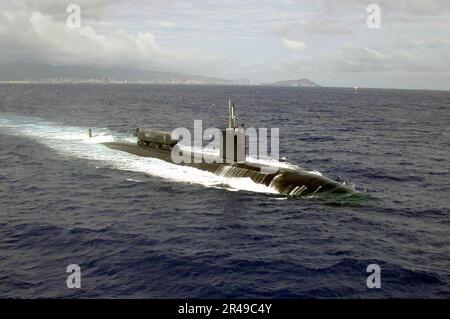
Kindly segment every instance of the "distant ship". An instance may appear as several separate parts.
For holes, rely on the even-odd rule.
[[[359,89],[359,87],[355,85],[355,86],[352,87],[353,92],[354,91],[358,91]]]
[[[271,164],[262,164],[249,161],[246,152],[245,132],[243,128],[236,124],[235,107],[230,101],[229,106],[229,113],[228,128],[221,130],[222,134],[219,147],[219,155],[207,155],[191,150],[182,150],[184,159],[189,157],[190,161],[179,164],[175,163],[172,158],[172,152],[175,147],[178,152],[182,149],[178,144],[179,140],[173,137],[171,133],[157,130],[141,128],[136,129],[137,143],[121,142],[108,142],[102,144],[109,148],[127,152],[139,156],[156,158],[179,165],[185,165],[213,173],[220,176],[235,178],[249,178],[254,182],[274,189],[281,194],[291,196],[309,196],[319,193],[344,194],[348,195],[358,193],[354,188],[345,185],[316,173],[306,171],[294,166]],[[196,163],[194,159],[202,159]],[[282,162],[277,163],[284,163],[285,157]]]

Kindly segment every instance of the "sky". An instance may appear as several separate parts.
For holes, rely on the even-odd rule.
[[[325,86],[347,86],[450,90],[450,0],[222,0],[58,0],[0,0],[0,63],[17,63],[26,62],[99,67],[117,67],[186,73],[232,79],[246,78],[255,82],[263,82],[307,78]],[[81,10],[81,24],[78,29],[67,26],[68,4],[78,4]],[[366,20],[373,13],[366,10],[371,3],[380,7],[380,28],[368,28]]]

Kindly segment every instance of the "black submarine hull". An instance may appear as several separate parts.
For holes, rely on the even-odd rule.
[[[177,164],[184,165],[211,172],[219,176],[230,177],[250,178],[253,182],[273,188],[283,195],[296,196],[310,196],[319,193],[326,193],[344,195],[349,195],[359,193],[353,188],[342,184],[323,176],[299,169],[282,168],[252,163],[216,163],[206,162],[196,163],[192,162]],[[102,144],[109,148],[122,151],[139,156],[157,158],[174,164],[170,150],[123,142],[108,142]],[[192,158],[199,154],[197,153],[191,153]]]

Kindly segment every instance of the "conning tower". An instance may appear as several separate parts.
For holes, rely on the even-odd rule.
[[[224,163],[245,163],[246,159],[246,139],[245,130],[237,124],[236,120],[235,109],[235,104],[231,102],[230,98],[229,103],[228,128],[222,130],[222,137],[220,140],[219,151],[220,149],[220,156]]]

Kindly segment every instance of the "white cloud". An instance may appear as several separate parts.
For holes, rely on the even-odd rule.
[[[206,69],[210,67],[209,63],[214,60],[214,56],[199,50],[195,51],[167,49],[162,48],[156,44],[156,38],[153,32],[130,32],[118,27],[110,26],[106,32],[98,33],[89,23],[83,23],[83,15],[81,28],[75,29],[67,27],[65,19],[59,19],[47,13],[43,13],[26,5],[12,7],[9,11],[0,12],[0,60],[4,62],[17,60],[58,64],[77,65],[87,65],[105,67],[124,67],[176,71],[201,71],[202,66]],[[192,61],[192,68],[186,67],[186,60]],[[109,1],[99,1],[106,5]],[[52,1],[39,1],[48,4]],[[45,12],[51,10],[44,6]],[[93,27],[99,24],[94,22]]]
[[[337,12],[339,15],[352,14],[356,11],[360,11],[369,5],[375,3],[380,6],[383,14],[399,16],[411,15],[422,16],[433,15],[431,16],[446,15],[450,10],[450,1],[446,0],[318,0],[295,0],[300,2],[321,3],[322,9],[330,14],[335,15]]]
[[[317,33],[315,34],[340,35],[347,35],[352,34],[352,28],[348,25],[340,21],[331,19],[326,19],[323,18],[319,19],[315,19],[308,22],[304,24],[304,28],[306,32]]]
[[[296,52],[301,52],[305,49],[305,45],[303,42],[299,41],[290,40],[285,38],[282,38],[281,40],[284,46],[289,49]]]
[[[450,72],[450,66],[446,61],[446,57],[438,55],[424,55],[423,52],[428,48],[420,48],[419,52],[407,49],[393,45],[389,45],[381,47],[360,47],[353,44],[347,44],[340,51],[323,56],[334,65],[338,71],[355,73],[374,72],[383,72],[387,74],[394,71],[408,72],[412,73],[423,72],[443,73]]]
[[[159,24],[161,27],[166,28],[172,28],[176,26],[176,23],[168,21],[160,21]]]
[[[30,0],[20,1],[14,1],[23,4],[29,11],[34,12],[38,11],[43,14],[50,15],[55,19],[64,19],[67,17],[66,10],[70,4],[76,4],[80,6],[83,16],[90,19],[97,19],[107,13],[112,6],[124,3],[126,1],[120,0],[57,0],[59,1],[51,0]]]

